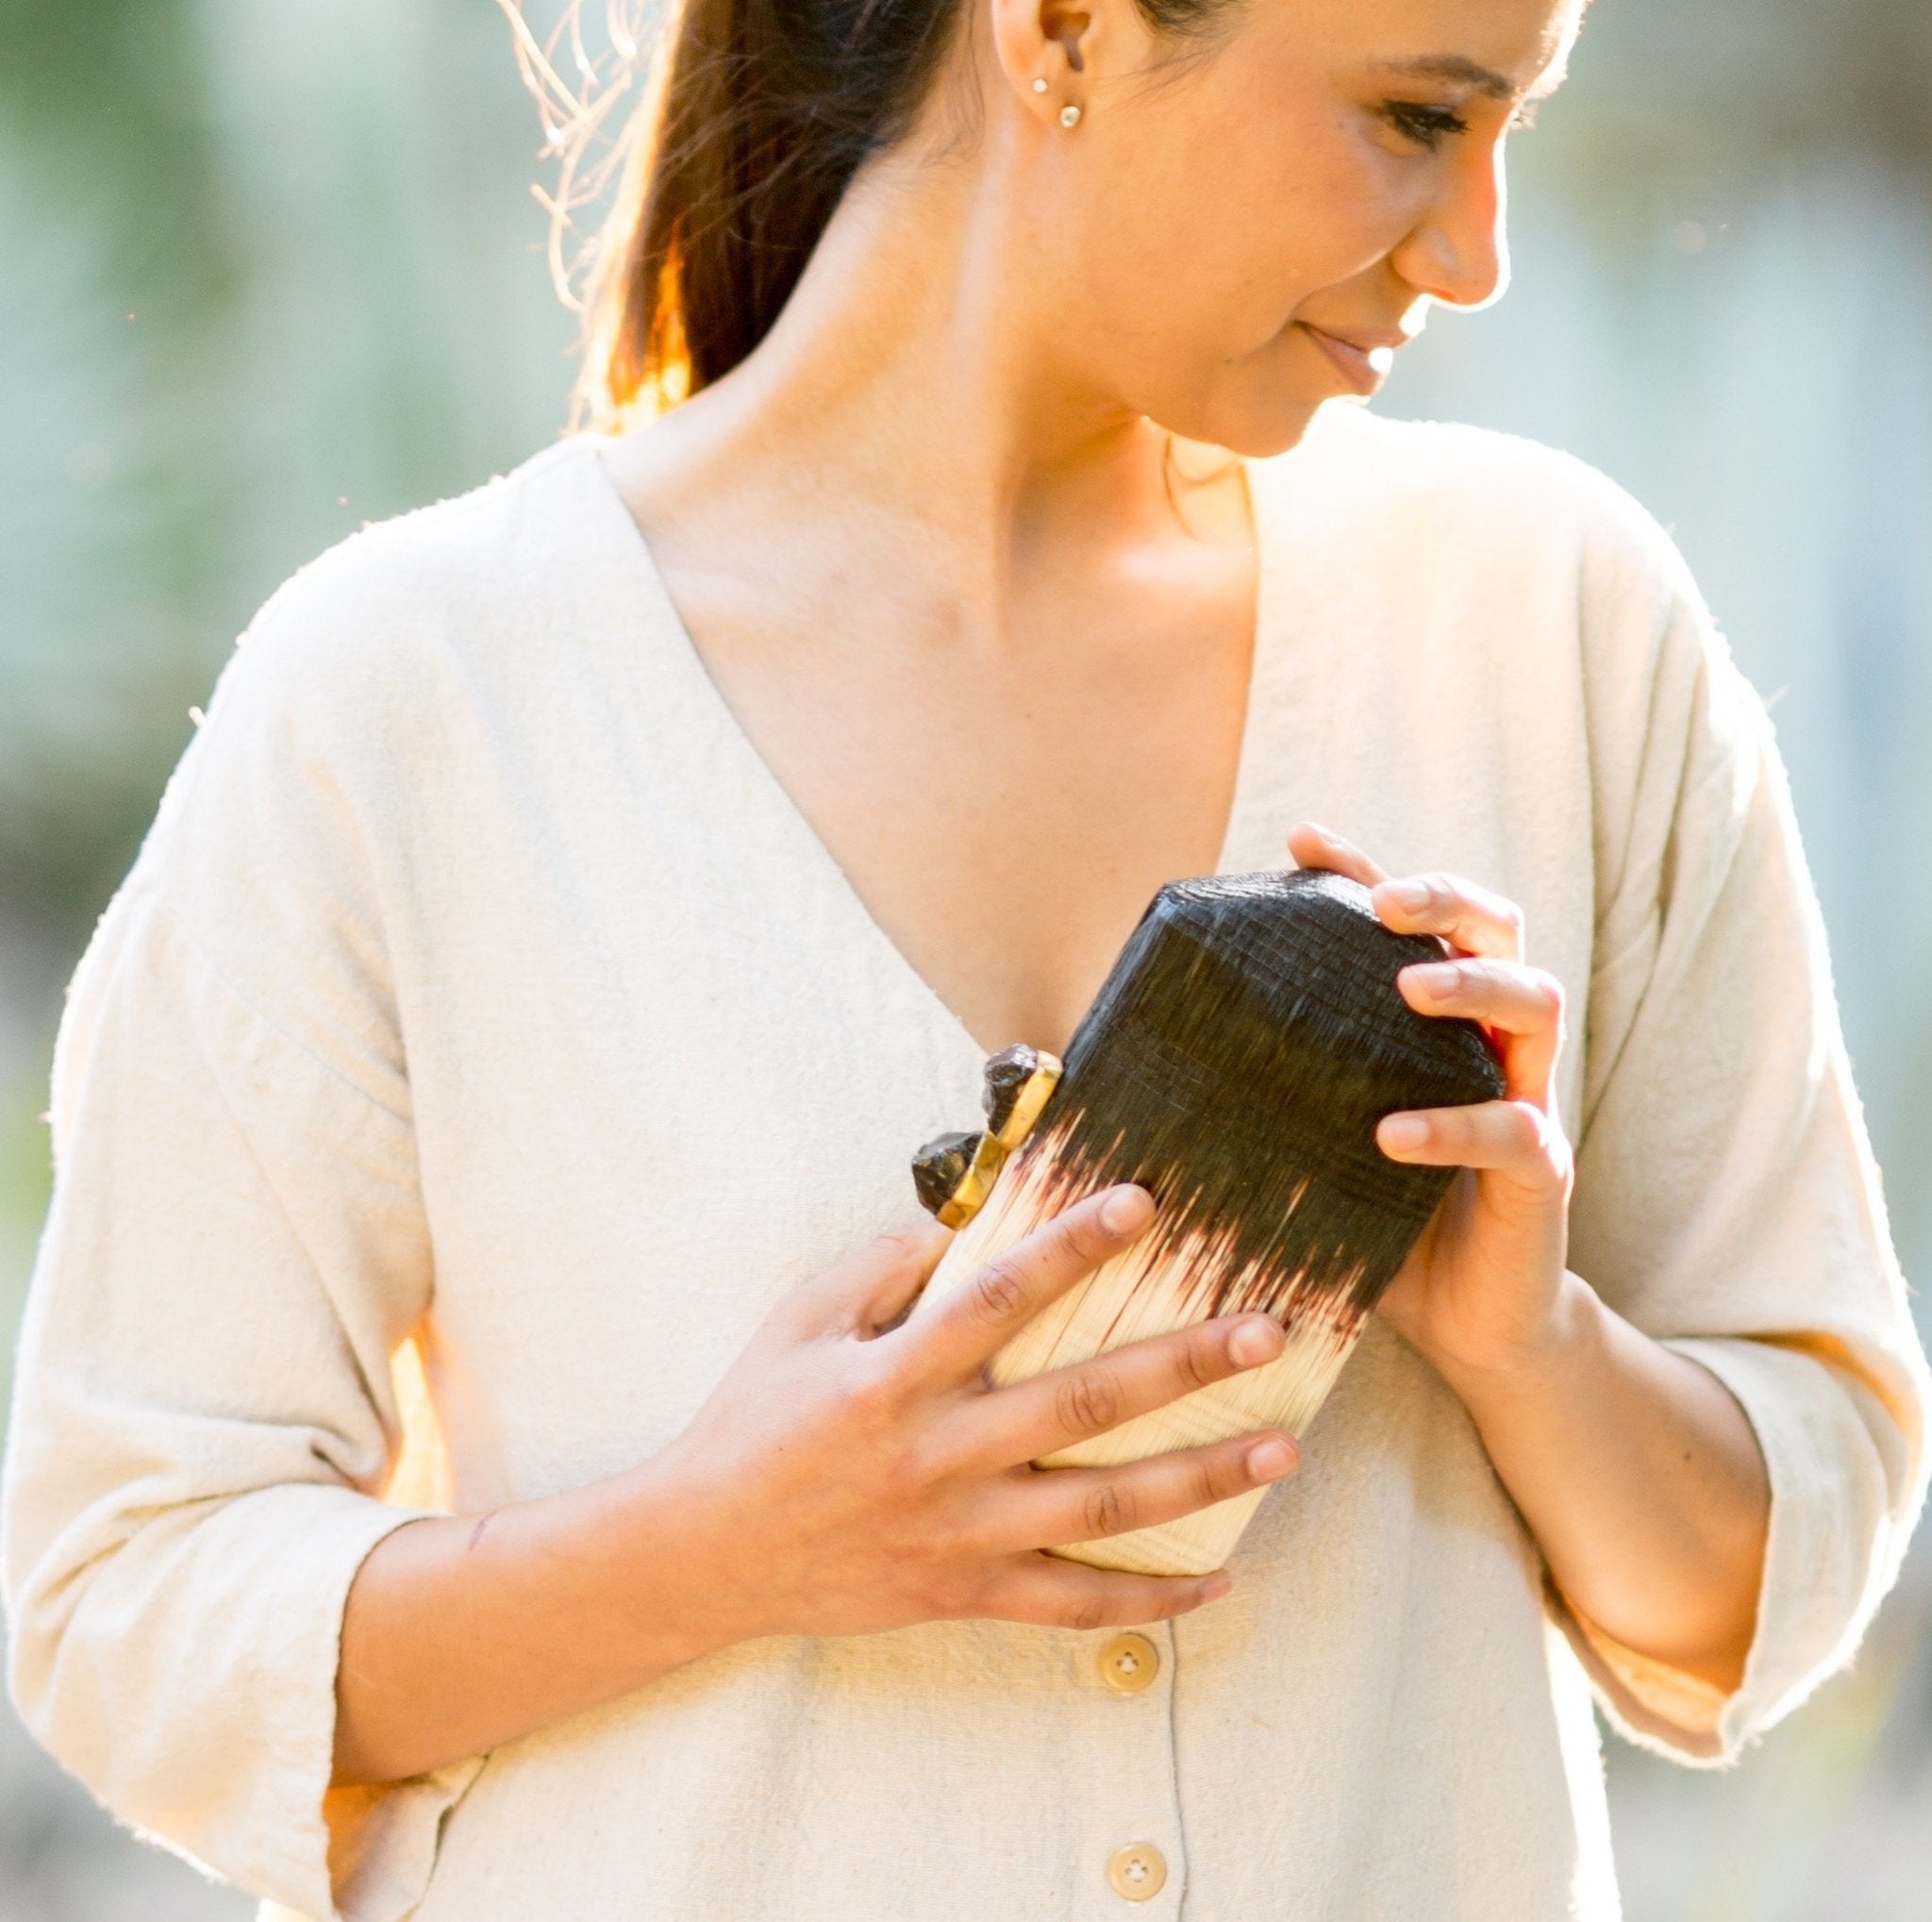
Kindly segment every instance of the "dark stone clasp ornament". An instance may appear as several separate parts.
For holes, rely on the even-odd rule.
[[[989,1126],[981,1132],[945,1132],[922,1146],[911,1161],[915,1186],[921,1203],[946,1228],[963,1227],[982,1206],[1008,1155],[1026,1139],[1058,1082],[1063,1067],[1058,1056],[1017,1043],[996,1052],[986,1062],[983,1101]]]

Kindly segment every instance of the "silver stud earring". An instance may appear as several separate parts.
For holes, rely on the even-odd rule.
[[[1049,83],[1044,75],[1035,76],[1031,83],[1032,91],[1037,94],[1047,92]]]
[[[1081,108],[1075,104],[1070,103],[1061,109],[1058,118],[1061,127],[1070,129],[1077,125],[1081,117]]]

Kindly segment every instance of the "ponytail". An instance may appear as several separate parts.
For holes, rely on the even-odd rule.
[[[905,134],[934,80],[974,0],[672,0],[644,97],[617,143],[623,186],[589,262],[585,296],[573,296],[560,247],[571,211],[608,178],[585,160],[638,63],[637,0],[607,0],[620,82],[573,92],[551,58],[566,34],[579,73],[594,73],[581,41],[580,0],[573,0],[558,34],[540,47],[514,0],[498,0],[513,24],[520,65],[543,111],[550,148],[563,156],[563,180],[553,201],[552,277],[586,319],[585,357],[575,418],[611,426],[633,413],[659,411],[715,381],[750,354],[776,320],[847,185],[863,161]],[[1151,25],[1179,34],[1201,27],[1227,0],[1136,0]]]

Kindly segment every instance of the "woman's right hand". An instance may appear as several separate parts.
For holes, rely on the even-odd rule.
[[[983,1268],[930,1313],[904,1320],[951,1237],[934,1225],[879,1237],[787,1297],[770,1316],[678,1439],[649,1464],[657,1514],[682,1517],[675,1547],[682,1589],[698,1576],[719,1643],[774,1633],[853,1634],[968,1615],[1083,1629],[1170,1618],[1225,1593],[1227,1576],[1163,1578],[1095,1569],[1041,1551],[1176,1518],[1288,1474],[1298,1454],[1290,1435],[1272,1430],[1112,1467],[1035,1469],[1035,1460],[1278,1355],[1284,1343],[1279,1325],[1258,1313],[1208,1321],[1007,1387],[989,1386],[986,1365],[1022,1325],[1145,1230],[1154,1208],[1144,1190],[1125,1185],[1078,1202]]]
[[[1144,1191],[1127,1188],[1128,1216],[1108,1225],[1104,1194],[1064,1211],[924,1315],[904,1320],[948,1241],[937,1226],[887,1234],[781,1300],[678,1438],[651,1459],[593,1482],[475,1513],[413,1519],[378,1541],[358,1568],[346,1603],[337,1680],[336,1782],[391,1782],[478,1753],[635,1690],[672,1669],[738,1642],[773,1634],[851,1634],[963,1615],[1088,1629],[1172,1617],[1217,1596],[1226,1578],[1158,1578],[1098,1570],[1041,1551],[1179,1516],[1287,1473],[1296,1457],[1289,1436],[1268,1432],[1111,1468],[1033,1468],[1033,1460],[1277,1355],[1282,1331],[1258,1314],[1203,1323],[1024,1382],[990,1387],[985,1365],[1025,1321],[1145,1230],[1152,1208]]]

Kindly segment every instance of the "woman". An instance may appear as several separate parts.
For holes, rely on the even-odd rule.
[[[575,436],[481,492],[363,533],[297,577],[262,610],[78,975],[56,1064],[58,1184],[24,1348],[7,1506],[15,1692],[41,1736],[116,1809],[297,1915],[1008,1919],[1184,1912],[1196,1922],[1614,1914],[1588,1688],[1636,1736],[1691,1761],[1725,1761],[1844,1660],[1893,1574],[1921,1492],[1925,1384],[1837,1028],[1820,928],[1771,737],[1664,534],[1604,479],[1540,448],[1324,405],[1371,392],[1432,300],[1480,306],[1503,284],[1503,143],[1569,58],[1577,0],[851,0],[803,9],[691,0],[677,27],[659,142],[608,259],[601,396],[620,431]],[[1169,877],[1288,858],[1369,881],[1389,926],[1444,937],[1445,961],[1403,977],[1417,1010],[1488,1022],[1505,1053],[1504,1101],[1384,1123],[1385,1153],[1465,1169],[1316,1424],[1108,1471],[1030,1469],[1055,1445],[1271,1357],[1280,1330],[1247,1315],[1122,1350],[1069,1379],[990,1390],[981,1368],[1017,1326],[1148,1225],[1132,1188],[1079,1204],[949,1304],[905,1320],[946,1235],[909,1224],[908,1148],[972,1109],[984,1053],[1017,1038],[1060,1047],[1152,892]],[[1278,1480],[1226,1572],[1202,1579],[1110,1574],[1041,1553]],[[455,1478],[452,1516],[379,1500],[402,1437],[390,1361],[416,1337]]]

